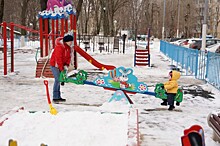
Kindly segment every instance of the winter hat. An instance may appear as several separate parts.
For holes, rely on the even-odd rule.
[[[63,42],[65,42],[73,41],[73,36],[71,35],[66,35],[65,37],[64,35]]]

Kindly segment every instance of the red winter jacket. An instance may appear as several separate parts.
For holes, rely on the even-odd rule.
[[[65,65],[69,66],[71,58],[71,50],[70,46],[69,46],[65,43],[63,44],[59,41],[63,39],[62,37],[56,39],[56,45],[53,52],[51,57],[50,60],[50,65],[55,67],[59,68],[60,71],[63,71]]]

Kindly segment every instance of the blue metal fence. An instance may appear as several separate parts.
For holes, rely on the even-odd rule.
[[[193,49],[183,47],[174,45],[167,42],[161,41],[160,44],[160,51],[172,60],[171,61],[172,65],[174,65],[182,69],[182,73],[183,75],[187,75],[194,76],[199,79],[204,80],[211,84],[217,88],[220,89],[220,54],[208,52],[200,51]]]
[[[208,55],[207,63],[206,74],[206,78],[207,82],[208,82],[217,88],[220,89],[220,54],[216,53],[208,52],[207,57]]]
[[[175,65],[181,67],[184,71],[186,76],[187,75],[193,75],[197,76],[197,70],[196,70],[198,62],[198,50],[189,49],[184,47],[178,46],[162,41],[160,43],[160,51],[165,54],[165,55],[171,59],[171,60],[172,65]]]

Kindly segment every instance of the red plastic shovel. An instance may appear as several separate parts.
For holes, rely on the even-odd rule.
[[[50,113],[53,115],[56,115],[58,113],[56,109],[52,106],[49,93],[48,85],[48,81],[46,80],[44,80],[44,83],[46,87],[47,98],[50,109]]]

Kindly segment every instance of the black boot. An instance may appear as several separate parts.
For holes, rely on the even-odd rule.
[[[176,102],[176,106],[180,106],[180,102]]]
[[[163,99],[163,102],[160,104],[163,106],[167,106],[167,99]]]
[[[60,83],[62,87],[63,86],[65,85],[65,82],[62,82]]]
[[[170,105],[168,109],[169,110],[171,111],[172,110],[176,107],[172,105]]]
[[[53,102],[57,103],[56,102],[58,103],[61,102],[65,102],[66,100],[67,99],[59,98],[57,99],[53,99]]]

